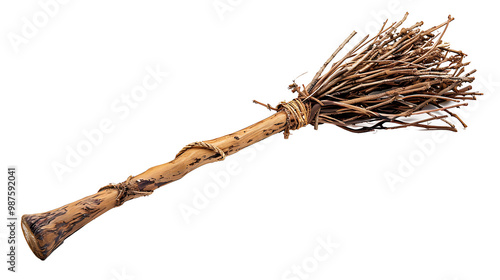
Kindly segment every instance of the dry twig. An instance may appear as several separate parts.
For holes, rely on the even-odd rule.
[[[311,108],[308,122],[317,127],[321,124],[330,123],[353,132],[367,132],[376,129],[390,129],[414,126],[429,129],[439,129],[456,131],[455,127],[447,118],[454,117],[465,127],[465,123],[449,109],[468,105],[462,100],[475,100],[475,96],[482,93],[470,92],[471,86],[461,87],[466,83],[470,83],[475,79],[471,76],[476,70],[465,73],[465,68],[469,63],[463,63],[465,55],[462,51],[453,50],[442,39],[448,26],[453,19],[451,15],[446,22],[426,30],[420,30],[423,22],[419,22],[408,28],[398,29],[406,19],[407,13],[402,20],[387,27],[383,26],[380,32],[372,38],[365,37],[339,61],[331,63],[334,58],[354,36],[354,31],[324,64],[308,85],[300,87],[294,82],[289,88],[298,94],[298,99]],[[418,117],[424,115],[431,116],[424,119]],[[441,121],[443,125],[436,125],[435,121]],[[451,105],[445,103],[457,103]]]

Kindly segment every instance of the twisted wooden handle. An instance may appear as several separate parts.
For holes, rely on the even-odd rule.
[[[97,193],[74,202],[44,213],[23,215],[22,220],[23,233],[33,253],[42,260],[46,259],[65,239],[91,221],[107,211],[133,198],[149,194],[159,187],[179,179],[191,171],[207,163],[218,161],[222,155],[204,147],[194,145],[180,154],[173,160],[167,163],[153,167],[138,175],[130,178],[122,183],[103,188]],[[230,155],[244,148],[282,131],[287,127],[287,116],[284,111],[280,111],[259,122],[241,130],[219,138],[205,142],[212,146],[222,150],[225,155]]]

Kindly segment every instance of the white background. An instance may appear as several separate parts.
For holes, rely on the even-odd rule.
[[[215,138],[243,128],[272,114],[264,108],[251,103],[253,99],[273,104],[294,98],[286,86],[301,73],[309,72],[297,81],[306,84],[318,68],[353,29],[363,34],[374,31],[387,16],[391,22],[400,19],[405,11],[411,12],[406,26],[423,19],[427,28],[445,21],[449,13],[456,18],[443,39],[467,53],[472,67],[478,69],[474,88],[487,94],[459,111],[469,128],[441,134],[413,129],[354,134],[326,124],[315,132],[311,126],[294,132],[288,141],[280,134],[222,162],[204,166],[176,182],[159,189],[150,197],[137,199],[105,214],[74,234],[44,262],[34,256],[18,230],[18,273],[8,273],[4,261],[0,268],[2,279],[269,279],[437,279],[441,280],[500,279],[500,191],[497,177],[499,152],[497,127],[499,77],[496,10],[486,1],[232,1],[69,1],[51,8],[52,14],[43,23],[43,1],[3,1],[0,5],[0,34],[1,152],[2,184],[6,184],[6,166],[17,165],[19,178],[18,215],[43,212],[94,193],[105,184],[119,182],[152,166],[169,161],[188,142]],[[96,130],[104,119],[113,125],[82,159],[59,178],[52,166],[66,163],[68,151],[87,141],[84,132]],[[129,98],[154,67],[170,74],[135,102],[127,115],[113,106],[125,106],[121,98]],[[211,186],[219,187],[200,208],[192,203]],[[5,257],[7,230],[4,219],[0,228],[0,252]],[[6,191],[2,191],[0,217],[6,217]],[[22,34],[27,22],[39,24],[27,37]],[[320,247],[321,240],[336,243],[329,252]],[[197,214],[188,216],[182,214],[181,208],[193,207]],[[403,181],[389,183],[388,173]],[[229,166],[236,166],[236,172],[228,173]],[[222,184],[213,177],[225,178]]]

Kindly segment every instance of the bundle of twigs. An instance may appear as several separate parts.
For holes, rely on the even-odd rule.
[[[289,88],[298,93],[298,100],[311,107],[307,120],[317,128],[319,124],[330,123],[353,132],[365,132],[377,129],[390,129],[414,126],[430,129],[440,129],[456,131],[454,124],[447,120],[448,115],[458,119],[465,128],[465,123],[449,109],[468,105],[462,100],[474,100],[478,92],[470,92],[471,85],[460,88],[463,84],[475,80],[471,76],[476,70],[465,73],[465,67],[470,63],[462,61],[466,55],[462,52],[450,48],[449,44],[441,40],[453,18],[449,17],[446,22],[426,30],[421,30],[422,22],[418,22],[411,27],[398,29],[406,19],[407,13],[403,19],[388,26],[386,21],[377,35],[370,39],[366,36],[342,58],[336,62],[331,62],[357,32],[353,32],[322,66],[308,85],[300,87],[294,82]],[[433,124],[437,120],[441,120],[444,125]],[[266,104],[268,108],[276,109]],[[329,69],[324,73],[330,64]]]
[[[463,121],[450,109],[468,105],[463,100],[472,100],[480,93],[470,92],[471,87],[463,84],[472,82],[474,70],[466,73],[465,68],[469,63],[463,61],[465,54],[452,48],[441,40],[449,24],[453,20],[450,16],[444,23],[426,30],[419,29],[423,23],[419,22],[408,28],[399,28],[406,19],[407,13],[402,20],[387,26],[387,20],[374,38],[365,37],[337,62],[332,62],[336,55],[344,48],[356,33],[351,34],[323,65],[308,85],[299,86],[294,82],[290,87],[292,91],[298,93],[298,97],[289,102],[283,102],[276,107],[264,105],[278,112],[267,118],[241,130],[213,140],[192,143],[184,147],[172,161],[152,168],[121,183],[104,186],[97,193],[45,213],[22,216],[23,233],[32,251],[43,260],[49,255],[70,235],[101,214],[134,198],[151,194],[155,189],[181,178],[191,171],[207,163],[222,160],[227,156],[270,136],[283,131],[287,138],[290,131],[311,124],[317,128],[319,124],[330,123],[353,132],[365,132],[377,129],[390,129],[414,126],[429,129],[457,130],[448,117],[454,117],[465,127]],[[444,122],[440,126],[437,121]]]

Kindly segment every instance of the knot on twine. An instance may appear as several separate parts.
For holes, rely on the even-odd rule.
[[[308,120],[309,114],[310,109],[308,105],[304,104],[300,99],[296,98],[289,102],[282,101],[277,107],[277,111],[282,111],[282,110],[286,113],[287,117],[286,126],[284,131],[284,135],[285,139],[288,139],[290,134],[290,130],[295,130],[305,126],[308,124]]]
[[[283,101],[275,108],[269,104],[265,104],[255,100],[252,102],[263,106],[270,110],[278,111],[284,111],[287,116],[286,125],[284,131],[284,135],[285,139],[288,139],[290,134],[290,130],[295,130],[305,126],[309,123],[308,122],[310,111],[310,107],[309,103],[305,105],[298,97],[289,102]]]
[[[152,191],[138,191],[131,188],[130,187],[130,182],[133,177],[134,176],[129,176],[126,181],[121,183],[115,184],[111,184],[111,183],[101,188],[100,188],[98,192],[109,189],[117,189],[118,193],[116,197],[116,203],[115,207],[120,206],[125,202],[127,197],[132,196],[145,196],[149,195],[154,192]]]
[[[224,160],[226,156],[226,155],[222,149],[213,145],[202,141],[197,141],[199,142],[194,142],[189,144],[185,146],[177,153],[176,158],[178,157],[188,150],[194,147],[198,147],[208,149],[213,151],[217,154],[219,154],[219,156],[218,160]]]

